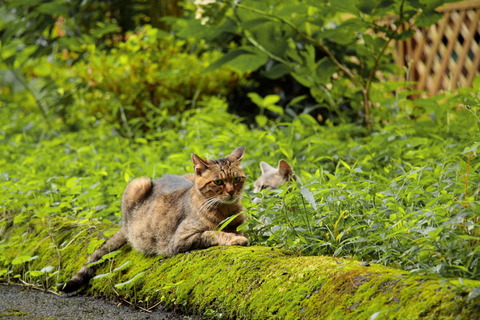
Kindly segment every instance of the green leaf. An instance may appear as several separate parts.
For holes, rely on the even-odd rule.
[[[467,297],[467,301],[470,301],[476,299],[480,297],[480,286],[478,287],[473,288],[471,292],[469,293]]]
[[[335,1],[331,1],[331,4],[332,8],[341,12],[345,12],[349,13],[356,14],[358,13],[358,9],[356,4],[357,0],[333,0]]]
[[[12,265],[24,264],[23,263],[34,260],[38,258],[38,256],[32,256],[34,257],[27,255],[21,255],[12,260]]]
[[[124,288],[131,288],[141,281],[142,280],[145,274],[145,272],[141,272],[133,277],[133,278],[125,282],[116,284],[115,283],[114,287],[119,289]]]
[[[223,56],[208,66],[204,71],[205,72],[209,72],[214,70],[230,62],[240,56],[244,55],[252,55],[252,53],[253,52],[242,49],[234,49]]]
[[[177,287],[185,281],[186,280],[181,280],[175,283],[169,284],[164,285],[162,288],[162,289],[169,290],[169,289]]]
[[[127,261],[120,266],[114,269],[113,268],[113,272],[117,272],[125,269],[131,264],[131,261],[129,260]]]
[[[87,249],[87,253],[91,255],[96,249],[100,247],[100,245],[104,243],[105,241],[105,239],[96,239],[98,240],[93,240],[89,242]]]
[[[108,273],[99,274],[94,276],[93,279],[97,279],[106,278],[108,279],[113,277],[114,275],[114,273],[112,272],[106,272]]]
[[[255,71],[267,63],[269,57],[265,54],[260,52],[250,52],[240,55],[238,55],[234,58],[230,60],[225,64],[236,71],[240,73],[251,72]]]
[[[121,250],[118,250],[114,251],[104,255],[99,261],[93,262],[89,264],[88,263],[88,267],[90,267],[101,264],[105,261],[114,257],[120,253],[121,252],[122,252]]]
[[[264,73],[265,76],[270,79],[277,79],[282,77],[286,75],[291,72],[291,71],[290,67],[286,65],[281,63],[278,63],[266,71]]]
[[[71,189],[77,186],[78,178],[76,177],[72,177],[70,178],[66,181],[65,186],[69,189]]]
[[[340,159],[339,158],[339,163],[341,164],[350,171],[352,171],[351,167],[344,161]]]
[[[27,274],[33,277],[38,277],[45,274],[43,273],[45,272],[39,271],[35,271],[36,270],[32,271],[28,271]]]
[[[325,57],[318,61],[316,72],[316,81],[321,84],[325,85],[331,83],[331,78],[334,73],[338,71],[337,67],[329,58]]]
[[[357,0],[357,6],[360,11],[367,14],[372,14],[376,6],[375,1],[367,0]]]
[[[434,10],[430,11],[424,12],[423,13],[419,15],[414,18],[414,24],[419,27],[423,28],[428,27],[436,23],[441,19],[443,15],[441,13],[437,12]]]
[[[216,230],[221,231],[226,227],[236,218],[242,213],[240,212],[225,219],[219,223],[219,228]]]
[[[246,29],[252,29],[267,22],[271,22],[273,20],[266,18],[254,18],[256,19],[252,19],[246,20],[241,22],[241,26]]]
[[[264,108],[270,111],[279,115],[283,115],[284,113],[283,107],[271,104],[266,104]]]
[[[255,120],[258,126],[260,127],[264,127],[268,122],[268,118],[266,116],[262,115],[257,115],[256,117],[255,115]]]
[[[69,15],[69,8],[66,6],[58,2],[46,2],[48,3],[43,3],[39,6],[36,8],[36,12],[48,15],[54,16],[59,16],[68,17]]]
[[[277,103],[279,100],[280,102],[280,96],[276,95],[268,95],[264,97],[262,104],[265,106],[271,105]]]
[[[312,193],[308,188],[302,187],[301,186],[300,191],[301,193],[304,198],[312,207],[316,212],[317,210],[317,206],[316,201]]]
[[[249,97],[253,103],[260,107],[263,107],[263,98],[258,94],[254,92],[251,92],[246,95]]]
[[[53,271],[54,270],[56,269],[52,266],[47,266],[43,268],[40,271],[43,273],[49,273]]]

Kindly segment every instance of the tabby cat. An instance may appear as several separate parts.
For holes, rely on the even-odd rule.
[[[254,182],[254,192],[258,193],[262,190],[267,188],[274,189],[284,184],[288,181],[294,179],[294,173],[292,168],[288,162],[284,160],[280,160],[277,168],[272,167],[272,166],[265,162],[260,162],[260,167],[263,174]],[[256,197],[252,200],[256,203],[261,202],[261,198]]]
[[[103,255],[118,249],[127,242],[135,249],[146,255],[159,255],[172,256],[178,253],[219,245],[248,245],[248,239],[237,231],[237,227],[245,222],[245,216],[239,213],[244,209],[241,202],[245,179],[245,175],[239,165],[244,153],[244,147],[239,147],[226,157],[212,160],[205,160],[194,154],[192,156],[195,172],[183,176],[165,175],[159,179],[153,180],[144,177],[135,179],[128,184],[122,198],[122,228],[93,253],[85,264],[71,280],[58,288],[65,293],[76,291],[88,283],[94,273],[96,266],[88,266],[94,262],[99,261]],[[221,222],[234,215],[238,215],[221,231],[216,230]]]

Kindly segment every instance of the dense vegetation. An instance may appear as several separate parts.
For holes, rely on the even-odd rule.
[[[244,202],[250,220],[244,227],[252,243],[293,249],[308,255],[324,254],[365,260],[418,272],[429,272],[448,277],[480,278],[479,184],[480,80],[471,88],[413,100],[407,84],[383,80],[395,71],[387,50],[392,40],[407,37],[409,33],[392,32],[377,24],[378,19],[396,12],[396,26],[413,17],[422,25],[435,22],[434,1],[383,1],[375,8],[367,1],[334,1],[318,4],[314,1],[284,1],[266,13],[268,1],[243,1],[241,6],[227,3],[201,12],[206,24],[193,18],[195,6],[187,3],[183,19],[165,19],[172,25],[170,34],[147,25],[125,33],[113,21],[103,21],[94,26],[79,23],[86,2],[78,2],[77,21],[63,1],[5,1],[0,10],[0,67],[1,207],[0,236],[6,228],[36,217],[68,217],[81,223],[120,221],[119,199],[126,183],[136,176],[160,177],[163,173],[191,173],[190,153],[211,157],[223,156],[242,144],[248,150],[243,163],[249,179]],[[251,204],[253,180],[261,173],[257,163],[265,161],[273,165],[283,158],[293,165],[300,180],[275,191],[264,191],[264,202]],[[12,279],[12,266],[36,257],[24,256],[6,262],[3,253],[21,239],[0,239],[1,277]],[[244,119],[240,102],[255,106]],[[345,21],[344,12],[355,18]],[[75,30],[73,21],[84,27]]]

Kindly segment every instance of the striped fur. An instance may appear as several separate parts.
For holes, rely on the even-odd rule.
[[[239,147],[226,157],[212,160],[205,160],[194,154],[192,156],[195,172],[184,176],[166,175],[159,179],[154,180],[144,177],[135,179],[128,184],[122,196],[122,228],[93,253],[75,276],[65,284],[59,286],[59,290],[67,293],[77,291],[86,285],[93,276],[97,265],[90,265],[98,261],[106,254],[120,248],[127,242],[136,250],[146,255],[158,255],[171,256],[181,252],[219,245],[248,245],[248,239],[236,229],[239,225],[245,222],[241,201],[246,176],[239,165],[244,153],[244,147]],[[217,230],[220,223],[231,216],[236,216],[222,232]]]

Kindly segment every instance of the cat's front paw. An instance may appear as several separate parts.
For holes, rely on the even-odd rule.
[[[230,240],[227,245],[237,245],[244,246],[248,245],[248,239],[246,237],[240,236],[236,236]]]

